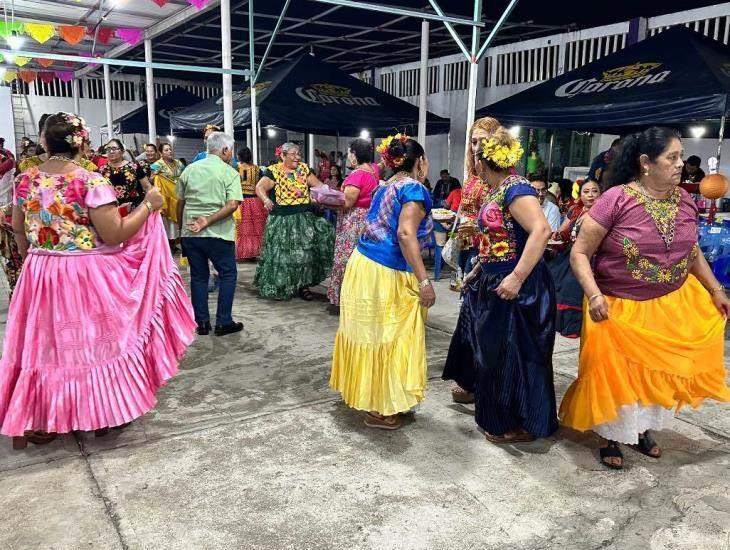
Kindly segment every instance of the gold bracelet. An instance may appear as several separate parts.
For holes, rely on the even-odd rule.
[[[520,275],[515,268],[512,272],[512,275],[522,284],[524,284],[525,280],[525,279],[520,276]]]
[[[599,292],[589,297],[589,303],[590,303],[595,299],[603,296],[603,294]]]
[[[144,204],[147,208],[150,215],[154,210],[150,201],[145,199]]]
[[[724,287],[720,286],[719,287],[713,288],[710,293],[713,295],[718,292],[722,292],[725,293],[725,291]]]

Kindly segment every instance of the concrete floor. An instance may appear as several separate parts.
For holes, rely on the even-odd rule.
[[[597,438],[563,429],[555,438],[501,448],[487,443],[474,424],[472,407],[452,404],[449,384],[438,379],[458,311],[457,295],[439,283],[438,302],[430,314],[427,338],[431,377],[427,399],[412,422],[396,433],[372,431],[327,388],[332,342],[338,319],[328,314],[326,301],[278,303],[260,300],[250,286],[254,265],[241,263],[235,315],[247,325],[242,335],[198,338],[181,366],[181,373],[160,393],[158,407],[125,431],[98,440],[89,434],[68,435],[47,446],[12,452],[8,438],[0,438],[0,549],[218,549],[571,549],[730,549],[730,405],[709,403],[698,411],[682,411],[671,430],[658,435],[666,456],[657,462],[627,448],[627,470],[613,473],[596,463]],[[560,397],[576,374],[577,342],[560,339],[555,352],[556,387]],[[3,322],[7,303],[0,304]]]

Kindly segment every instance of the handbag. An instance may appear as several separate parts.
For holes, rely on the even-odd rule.
[[[455,236],[459,223],[461,208],[460,207],[457,213],[455,222],[449,234],[449,238],[441,252],[444,262],[452,268],[452,269],[457,270],[459,266],[459,258],[461,251],[458,241]]]
[[[333,189],[326,185],[311,188],[310,193],[311,199],[316,203],[323,206],[341,206],[345,204],[345,197],[344,192]]]

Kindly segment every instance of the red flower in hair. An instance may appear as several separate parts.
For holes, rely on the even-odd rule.
[[[275,150],[275,157],[278,159],[280,159],[283,153],[283,145],[279,145]]]

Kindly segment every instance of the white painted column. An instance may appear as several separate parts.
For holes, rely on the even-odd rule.
[[[230,0],[221,0],[221,27],[222,49],[222,69],[232,69],[231,39],[231,17]],[[232,97],[232,74],[225,74],[222,76],[223,94],[224,124],[224,132],[232,136],[234,135],[234,131]]]
[[[255,86],[252,86],[250,94],[251,100],[251,110],[252,148],[251,146],[254,164],[258,164],[258,140],[260,132],[258,121],[258,115],[256,101],[256,91]]]
[[[145,67],[145,79],[147,106],[148,122],[149,143],[155,144],[157,140],[155,96],[155,91],[153,69],[150,67]],[[152,44],[151,39],[145,39],[144,44],[145,62],[152,63]]]
[[[110,66],[106,64],[103,65],[104,85],[105,95],[106,117],[108,132],[107,139],[111,139],[113,136],[113,124],[112,101],[112,90],[110,72]]]
[[[307,144],[307,152],[308,160],[307,164],[309,165],[310,169],[314,170],[315,159],[314,156],[314,134],[306,134]]]
[[[469,62],[469,80],[467,104],[466,131],[465,142],[465,151],[469,150],[471,140],[470,131],[475,119],[478,78],[479,64],[478,62]]]
[[[246,146],[250,149],[252,146],[252,132],[250,128],[246,130]]]
[[[424,148],[426,145],[427,119],[427,108],[428,86],[429,82],[428,75],[429,35],[429,22],[423,19],[421,27],[421,48],[420,71],[420,85],[419,108],[418,137],[418,141]]]
[[[72,82],[72,91],[74,110],[74,114],[81,116],[80,99],[80,81],[77,77]]]

